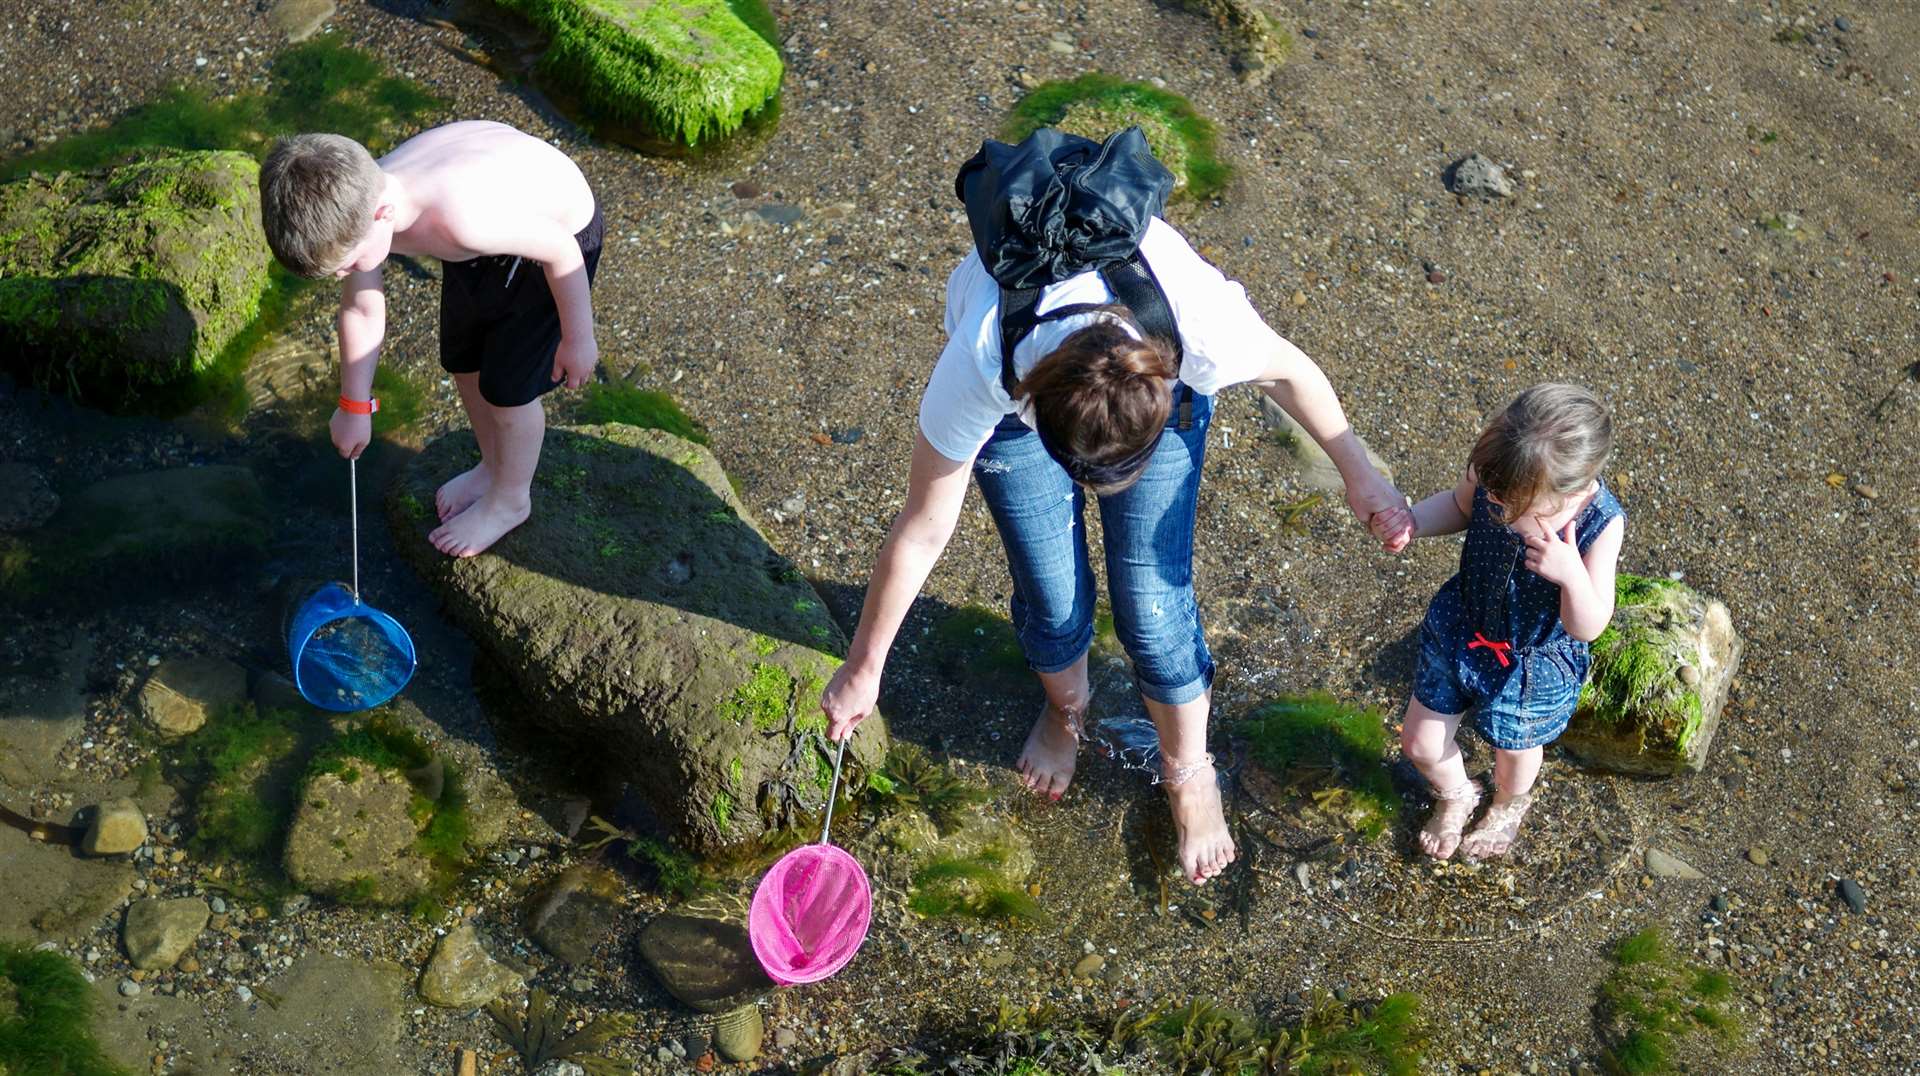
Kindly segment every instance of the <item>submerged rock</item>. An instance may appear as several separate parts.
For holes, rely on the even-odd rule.
[[[1272,17],[1263,12],[1253,0],[1182,0],[1180,5],[1208,16],[1225,31],[1228,51],[1242,82],[1251,85],[1263,84],[1286,59],[1292,50],[1292,38]]]
[[[35,176],[0,185],[0,364],[40,382],[118,407],[209,370],[230,341],[255,318],[268,278],[268,253],[260,228],[258,166],[250,156],[233,151],[163,155],[105,171]]]
[[[413,809],[415,794],[405,775],[360,763],[343,774],[324,773],[316,777],[304,788],[286,843],[285,868],[290,879],[309,892],[352,902],[402,903],[428,890],[433,881],[433,864],[415,845],[426,817]]]
[[[205,656],[169,657],[149,675],[139,694],[142,712],[152,727],[164,738],[177,738],[198,731],[215,710],[245,702],[248,696],[246,671],[239,666],[223,659]]]
[[[144,970],[158,970],[172,967],[197,939],[211,917],[207,902],[197,897],[173,900],[152,899],[137,901],[128,907],[123,924],[123,942],[133,967]]]
[[[42,526],[59,507],[59,498],[52,490],[44,474],[36,468],[24,464],[0,463],[0,534],[29,530]]]
[[[104,802],[95,807],[80,848],[85,854],[98,856],[119,855],[132,852],[145,843],[148,837],[148,827],[139,806],[130,799],[123,798]]]
[[[472,923],[462,923],[440,940],[420,980],[419,992],[422,999],[435,1006],[457,1009],[473,1009],[489,1003],[501,994],[525,985],[522,977],[493,959],[483,948]]]
[[[267,12],[266,19],[270,28],[284,35],[289,43],[298,43],[313,35],[337,10],[335,0],[276,0]]]
[[[764,1039],[764,1016],[757,1004],[750,1004],[724,1014],[715,1022],[713,1039],[714,1047],[723,1059],[735,1062],[749,1062],[759,1055]]]
[[[549,33],[553,39],[540,64],[541,77],[579,102],[595,118],[637,127],[661,138],[692,146],[730,133],[776,98],[785,69],[778,50],[736,14],[736,6],[725,0],[499,0]]]
[[[695,1010],[708,1013],[722,1013],[749,1004],[775,987],[755,957],[745,926],[736,922],[677,914],[664,914],[651,921],[640,936],[639,947],[648,967],[674,997]]]
[[[455,561],[432,548],[417,506],[432,504],[435,488],[477,459],[471,434],[449,434],[425,448],[394,486],[387,503],[399,548],[440,595],[449,612],[529,702],[517,715],[618,766],[683,848],[701,855],[752,842],[821,810],[832,767],[818,696],[835,668],[843,637],[819,597],[791,562],[770,547],[707,449],[658,430],[610,425],[548,430],[531,518],[483,555]],[[852,786],[885,759],[886,724],[876,713],[861,725],[847,754]]]
[[[1659,848],[1650,847],[1645,850],[1644,863],[1647,873],[1653,877],[1686,880],[1697,880],[1705,877],[1701,872],[1678,857]]]
[[[606,868],[582,864],[571,868],[535,896],[527,907],[525,920],[528,933],[549,953],[570,964],[584,964],[591,960],[594,949],[611,935],[620,913],[617,897],[622,887],[618,877]]]
[[[1673,581],[1620,574],[1616,588],[1616,609],[1611,624],[1592,645],[1593,667],[1570,724],[1558,743],[1568,752],[1594,765],[1624,773],[1659,776],[1702,770],[1744,644],[1732,626],[1726,606]]]
[[[1447,189],[1458,195],[1497,198],[1511,197],[1515,188],[1503,168],[1477,152],[1450,165],[1444,177]]]
[[[1345,485],[1336,466],[1327,454],[1296,420],[1270,398],[1261,395],[1260,408],[1265,422],[1275,433],[1299,466],[1299,480],[1302,486],[1319,491],[1344,493]],[[1370,463],[1392,482],[1393,469],[1371,449],[1362,438],[1361,444]]]

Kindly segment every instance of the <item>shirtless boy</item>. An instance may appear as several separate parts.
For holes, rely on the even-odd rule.
[[[434,128],[411,138],[377,161],[358,142],[335,134],[302,134],[276,143],[261,170],[262,218],[269,245],[282,264],[301,276],[343,280],[337,324],[342,364],[340,401],[330,423],[331,440],[345,458],[356,459],[371,439],[372,385],[386,321],[380,270],[389,253],[433,257],[445,265],[440,320],[440,364],[453,375],[479,445],[481,463],[444,484],[435,497],[441,525],[428,536],[434,547],[453,557],[476,556],[526,519],[545,430],[541,396],[561,382],[576,389],[591,375],[598,357],[590,295],[605,226],[593,193],[577,165],[550,144],[501,123],[468,120]]]

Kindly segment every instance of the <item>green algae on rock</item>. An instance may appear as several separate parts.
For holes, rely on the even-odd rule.
[[[639,128],[690,147],[730,134],[770,104],[778,94],[785,67],[777,49],[738,15],[726,0],[499,0],[502,6],[519,13],[551,35],[551,45],[540,63],[540,75],[579,101],[590,118]]]
[[[1223,30],[1232,63],[1242,82],[1251,85],[1263,84],[1285,61],[1293,49],[1293,38],[1273,17],[1264,12],[1254,0],[1180,0],[1180,6],[1208,16]]]
[[[86,976],[77,964],[60,953],[0,942],[0,1074],[64,1074],[68,1076],[128,1076],[128,1070],[113,1062],[95,1039],[90,1024],[94,1005]]]
[[[1015,143],[1043,125],[1099,140],[1129,126],[1140,126],[1154,155],[1175,175],[1175,196],[1208,198],[1224,187],[1232,171],[1216,154],[1214,127],[1183,96],[1144,82],[1131,82],[1098,71],[1073,79],[1042,84],[1017,102],[1002,131],[1002,138]]]
[[[805,578],[766,541],[709,450],[663,431],[615,425],[549,428],[535,485],[533,517],[478,558],[448,559],[425,540],[430,528],[407,505],[431,503],[436,486],[471,466],[476,456],[472,436],[464,431],[435,440],[409,465],[388,496],[389,517],[401,552],[439,594],[451,615],[529,703],[524,716],[615,765],[655,810],[675,844],[700,857],[749,846],[799,824],[822,808],[831,758],[817,699],[837,664],[842,634]],[[862,724],[849,752],[847,787],[859,787],[886,756],[886,723],[875,714]]]
[[[159,156],[110,170],[29,177],[0,186],[0,363],[36,382],[119,408],[210,370],[229,342],[254,319],[267,284],[268,253],[260,233],[257,166],[251,157],[234,152],[197,152]]]
[[[1616,608],[1611,624],[1592,645],[1592,672],[1567,731],[1558,742],[1569,752],[1592,764],[1626,773],[1661,776],[1702,770],[1743,646],[1724,603],[1706,598],[1679,582],[1621,573],[1616,582]]]
[[[1291,790],[1309,795],[1318,809],[1341,818],[1367,838],[1378,837],[1392,825],[1402,805],[1386,770],[1387,736],[1384,719],[1378,710],[1344,703],[1323,692],[1319,694],[1284,696],[1264,705],[1234,726],[1235,733],[1247,739],[1254,759]]]

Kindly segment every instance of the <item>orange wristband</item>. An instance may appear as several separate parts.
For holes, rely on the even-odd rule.
[[[380,410],[378,398],[371,398],[365,401],[352,400],[342,395],[339,399],[339,409],[351,414],[364,415],[370,415]]]

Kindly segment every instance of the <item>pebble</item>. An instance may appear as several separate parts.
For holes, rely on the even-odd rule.
[[[1878,499],[1878,491],[1874,486],[1863,483],[1857,483],[1852,486],[1853,492],[1858,496],[1869,501]]]
[[[1836,30],[1843,33],[1851,32],[1852,28],[1852,24],[1848,18],[1844,16],[1840,16],[1835,18],[1833,25]]]
[[[1426,275],[1426,280],[1431,284],[1437,285],[1445,282],[1446,278],[1444,274],[1436,270],[1437,271],[1429,271]]]
[[[121,981],[118,987],[119,992],[122,996],[131,998],[140,994],[142,988],[140,984],[129,978]]]
[[[254,994],[250,987],[243,984],[235,987],[235,994],[242,1003],[251,1003],[254,998]]]
[[[228,906],[226,901],[222,897],[214,896],[209,901],[209,905],[213,914],[218,915],[225,915],[228,911]]]
[[[783,1027],[776,1030],[774,1034],[774,1044],[776,1049],[784,1051],[790,1049],[798,1043],[798,1033],[790,1028]]]
[[[1863,914],[1866,910],[1866,897],[1864,892],[1857,882],[1850,878],[1843,878],[1837,883],[1836,890],[1838,894],[1854,914]]]
[[[1293,873],[1294,877],[1303,890],[1311,891],[1309,865],[1303,861],[1294,865]]]
[[[1088,954],[1082,958],[1071,968],[1071,976],[1076,979],[1089,978],[1100,971],[1104,965],[1104,958],[1098,954]]]
[[[1714,912],[1724,914],[1730,910],[1730,902],[1725,894],[1715,894],[1711,901],[1710,906]]]
[[[1771,862],[1767,852],[1762,848],[1756,846],[1748,848],[1746,856],[1749,862],[1757,866],[1765,867]]]
[[[1307,305],[1308,299],[1304,291],[1297,290],[1293,293],[1292,302],[1295,307],[1303,307]]]

